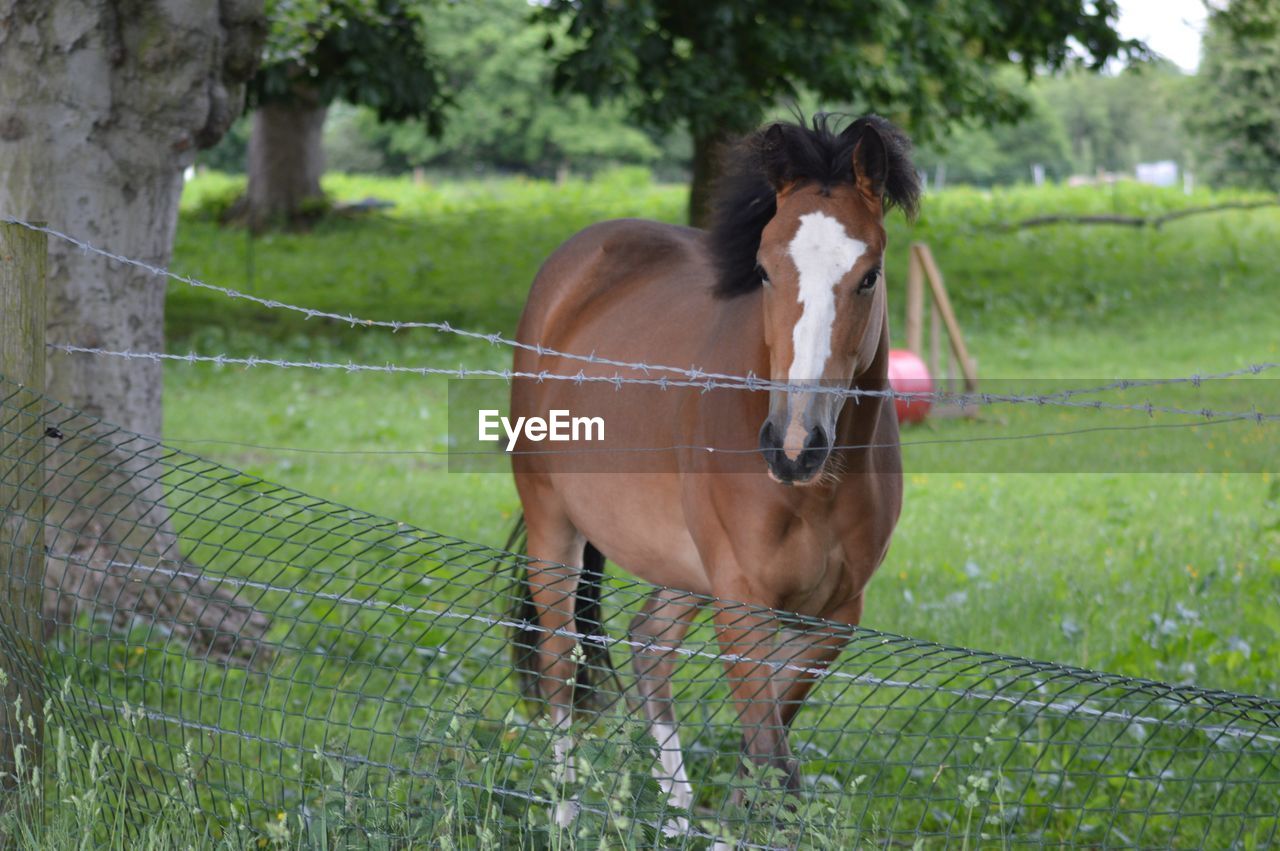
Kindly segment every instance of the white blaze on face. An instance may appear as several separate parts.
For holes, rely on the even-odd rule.
[[[793,329],[793,358],[788,373],[789,383],[806,382],[821,378],[831,353],[833,327],[837,315],[835,287],[851,270],[868,247],[865,243],[848,235],[841,223],[831,216],[818,212],[802,215],[798,229],[787,250],[799,273],[798,299],[803,312]],[[783,442],[785,455],[794,459],[801,450],[806,436],[801,418],[802,412],[797,404],[791,411]]]
[[[789,246],[788,251],[799,273],[799,300],[803,313],[793,329],[793,360],[787,377],[793,383],[821,378],[831,351],[832,330],[836,316],[835,285],[846,276],[867,249],[866,243],[849,236],[840,222],[824,213],[810,213],[801,217],[799,227]]]

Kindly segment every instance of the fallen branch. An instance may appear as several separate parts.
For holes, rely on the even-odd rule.
[[[1231,202],[1176,210],[1154,216],[1141,217],[1109,214],[1079,215],[1068,214],[1037,216],[1000,226],[1001,230],[1009,231],[1061,224],[1096,225],[1108,225],[1161,228],[1165,223],[1192,216],[1229,210],[1248,210],[1280,206],[1280,198],[1259,201]]]

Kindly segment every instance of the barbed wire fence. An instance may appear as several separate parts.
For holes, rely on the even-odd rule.
[[[726,660],[705,623],[676,648],[619,638],[652,586],[612,577],[607,582],[605,627],[620,675],[609,706],[579,731],[573,784],[556,772],[556,730],[523,708],[514,668],[506,661],[508,629],[537,627],[510,616],[520,594],[511,581],[526,559],[510,552],[380,518],[253,477],[96,420],[0,378],[0,464],[45,471],[25,478],[23,488],[46,499],[45,512],[22,519],[44,525],[49,565],[72,564],[111,580],[67,588],[51,569],[41,588],[46,655],[17,666],[10,676],[38,680],[49,696],[50,717],[105,748],[100,758],[130,782],[119,795],[135,822],[176,815],[255,839],[276,823],[327,846],[624,847],[1012,846],[1267,847],[1275,843],[1280,810],[1280,700],[1176,686],[968,650],[774,612],[791,630],[833,630],[849,643],[833,669],[793,671],[820,681],[790,730],[808,782],[798,800],[776,792],[767,778],[737,776],[741,730],[720,670]],[[374,371],[757,391],[788,387],[759,379],[533,348],[540,353],[593,365],[593,373],[531,373],[117,351],[55,343],[65,353],[263,366]],[[635,657],[656,651],[680,657],[673,685],[695,805],[676,811],[660,789],[661,748],[631,710]],[[1259,374],[1278,365],[1261,363],[1208,376],[1117,382],[1047,394],[926,394],[976,404],[1033,404],[1187,417],[1197,422],[1275,422],[1277,412],[1102,402],[1084,395]],[[518,347],[527,345],[438,323],[382,323],[328,314],[225,291],[224,295],[364,326],[431,329]],[[134,606],[139,590],[163,598],[175,592],[192,602],[188,609]],[[553,820],[556,805],[572,798],[580,814],[568,829]],[[177,551],[153,545],[171,531],[182,542]],[[699,608],[727,603],[691,594],[683,598]],[[20,635],[0,638],[20,658]]]
[[[960,393],[943,390],[926,391],[872,390],[812,382],[800,384],[761,378],[752,374],[736,375],[688,367],[614,359],[592,353],[568,352],[540,344],[525,343],[494,332],[481,332],[455,327],[449,322],[380,320],[298,306],[218,286],[110,252],[49,227],[11,218],[2,221],[67,242],[78,249],[186,285],[219,293],[231,299],[245,300],[263,307],[344,323],[354,328],[382,328],[394,331],[423,329],[539,354],[546,357],[617,369],[611,374],[542,370],[534,372],[507,370],[289,360],[269,357],[141,352],[81,346],[67,343],[50,343],[48,348],[65,353],[95,355],[129,359],[229,365],[393,373],[460,378],[473,377],[571,382],[576,384],[641,385],[662,388],[689,388],[702,390],[795,391],[833,395],[845,398],[878,397],[970,407],[979,405],[1020,404],[1197,416],[1209,420],[1217,418],[1251,418],[1260,423],[1280,419],[1280,413],[1183,408],[1151,403],[1121,404],[1075,398],[1113,391],[1185,384],[1198,386],[1206,382],[1244,376],[1256,376],[1280,367],[1280,362],[1259,362],[1215,373],[1156,379],[1122,379],[1099,385],[1035,394]]]

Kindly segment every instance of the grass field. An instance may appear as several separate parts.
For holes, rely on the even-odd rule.
[[[1275,696],[1280,666],[1275,606],[1280,596],[1280,503],[1275,426],[1232,423],[1171,432],[1095,433],[992,443],[939,442],[1150,422],[1144,413],[1002,406],[984,410],[979,421],[937,421],[905,431],[908,471],[903,517],[887,560],[869,589],[865,626],[955,645],[1206,687]],[[1156,230],[1063,226],[1006,233],[1000,224],[1043,212],[1153,213],[1223,199],[1122,184],[1110,188],[955,189],[927,197],[919,222],[892,221],[888,275],[899,329],[905,249],[915,239],[931,244],[987,386],[998,392],[1218,371],[1280,359],[1275,269],[1280,267],[1280,211],[1231,212],[1190,218]],[[642,175],[622,171],[590,183],[549,184],[519,180],[417,186],[408,181],[333,176],[326,188],[341,201],[373,196],[396,201],[387,213],[329,220],[312,233],[257,238],[215,225],[216,213],[239,188],[232,179],[207,174],[187,188],[174,263],[175,271],[279,301],[377,319],[446,320],[474,330],[511,332],[537,264],[566,236],[595,220],[632,215],[678,222],[686,202],[683,188],[651,185]],[[447,472],[446,381],[400,376],[176,365],[166,369],[167,441],[255,476],[419,527],[500,545],[518,507],[509,475]],[[168,298],[170,350],[439,366],[503,367],[508,351],[423,331],[392,333],[300,318],[174,284]],[[1207,397],[1187,387],[1117,394],[1112,400],[1277,411],[1280,396],[1265,377]],[[252,836],[285,844],[256,813]],[[326,712],[372,712],[369,702],[338,702]],[[372,679],[370,694],[393,694],[397,679]],[[203,668],[186,675],[190,683],[223,682]],[[78,823],[68,809],[63,828],[73,835]],[[346,649],[371,653],[366,641]]]

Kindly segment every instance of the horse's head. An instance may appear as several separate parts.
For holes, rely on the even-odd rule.
[[[713,238],[721,268],[720,295],[729,296],[760,290],[770,379],[792,387],[770,392],[769,414],[760,428],[760,447],[773,478],[788,485],[819,481],[832,450],[839,416],[847,397],[815,390],[824,387],[848,387],[869,368],[882,341],[887,312],[882,262],[886,245],[885,212],[895,204],[913,213],[919,190],[905,137],[884,119],[861,117],[839,133],[832,131],[825,116],[818,117],[812,127],[777,123],[752,136],[739,153],[750,160],[726,185]],[[756,174],[754,199],[747,197],[752,170]],[[730,227],[746,228],[746,233],[728,234]],[[735,213],[728,204],[747,204]],[[743,274],[749,260],[749,277]]]

